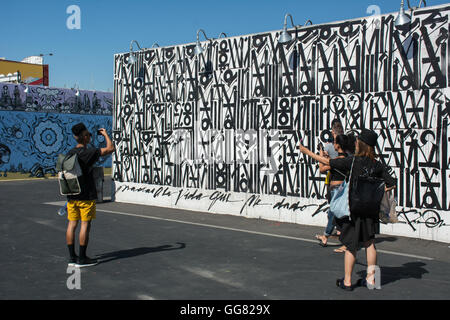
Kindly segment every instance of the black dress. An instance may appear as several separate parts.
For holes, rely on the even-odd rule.
[[[375,234],[379,234],[380,227],[378,218],[374,219],[370,218],[362,218],[351,213],[350,214],[350,218],[336,219],[336,223],[341,231],[340,240],[347,248],[349,250],[354,252],[358,250],[361,244],[375,238]],[[355,158],[351,175],[350,188],[350,192],[355,180],[361,175],[367,175],[384,179],[386,186],[391,187],[396,185],[396,180],[390,175],[387,167],[378,161],[374,161],[367,157],[351,156],[350,157],[330,160],[330,167],[344,172],[351,171],[353,159]]]

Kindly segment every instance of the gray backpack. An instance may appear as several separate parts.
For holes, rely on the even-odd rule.
[[[56,169],[58,172],[58,179],[60,190],[61,195],[77,195],[81,193],[81,189],[79,181],[79,177],[83,174],[78,160],[78,153],[68,154],[69,155],[60,154],[59,153],[56,165]]]

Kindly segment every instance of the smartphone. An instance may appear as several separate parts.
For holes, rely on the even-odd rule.
[[[97,130],[97,135],[101,135],[101,133],[102,135],[101,130]]]
[[[318,145],[318,150],[323,150],[324,148],[322,143],[320,142]]]

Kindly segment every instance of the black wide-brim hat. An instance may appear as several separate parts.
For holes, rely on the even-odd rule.
[[[362,141],[368,145],[372,147],[375,147],[377,143],[378,135],[372,130],[363,128],[361,131],[360,136],[359,134],[358,139]]]

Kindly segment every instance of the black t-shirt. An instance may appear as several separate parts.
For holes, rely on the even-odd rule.
[[[396,179],[389,174],[389,170],[387,166],[378,161],[374,161],[367,157],[351,156],[344,158],[330,159],[330,167],[333,169],[337,169],[343,172],[350,172],[352,167],[353,158],[355,158],[351,175],[351,180],[350,188],[355,183],[358,176],[368,176],[381,178],[384,180],[387,187],[391,187],[396,185]]]
[[[330,181],[344,181],[348,175],[349,173],[349,171],[342,171],[338,169],[332,167],[330,171]],[[338,156],[344,156],[344,158],[348,156],[347,155],[346,153],[338,153]],[[333,158],[336,159],[338,158]]]
[[[81,148],[74,148],[69,151],[68,154],[78,153],[78,158],[79,162],[82,172],[82,176],[79,177],[79,181],[81,189],[81,193],[78,195],[73,195],[67,196],[68,200],[97,200],[97,192],[93,175],[92,167],[98,160],[100,156],[100,149],[91,147],[83,147]]]

